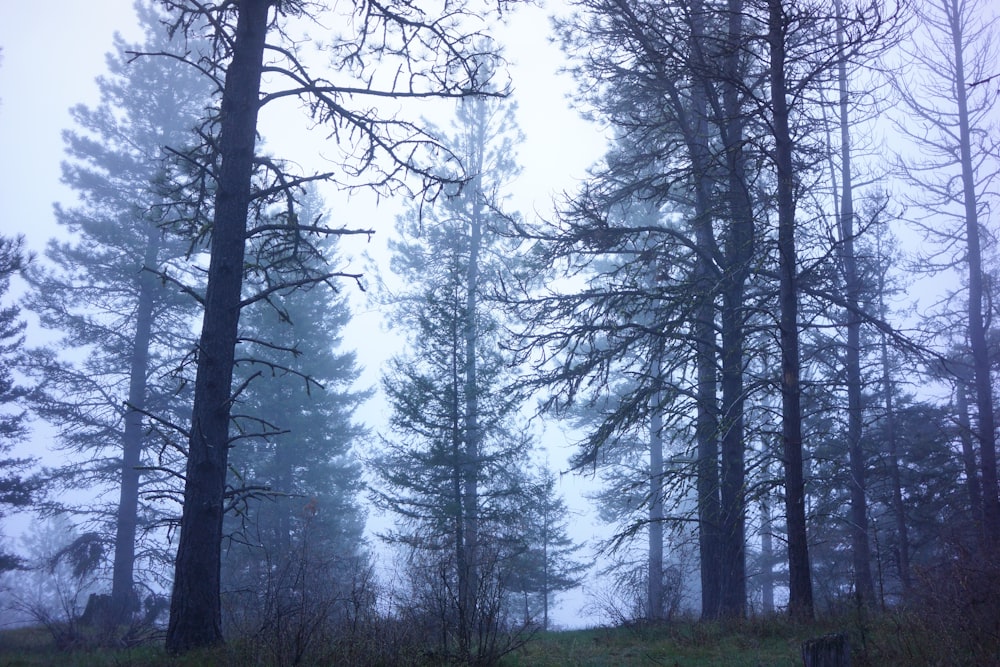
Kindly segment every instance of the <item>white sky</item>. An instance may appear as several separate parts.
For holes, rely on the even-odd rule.
[[[119,30],[130,42],[141,38],[130,0],[53,0],[45,3],[0,0],[0,231],[6,235],[25,234],[30,249],[41,255],[47,240],[60,231],[53,217],[53,202],[72,202],[73,192],[60,183],[60,163],[63,158],[62,130],[71,126],[68,109],[78,103],[93,104],[99,101],[95,78],[105,72],[105,55],[112,47],[112,35]],[[562,60],[558,47],[551,43],[547,9],[527,6],[514,13],[498,31],[506,45],[519,109],[518,120],[526,140],[518,150],[523,173],[514,187],[514,206],[525,216],[550,213],[552,196],[571,188],[604,150],[600,131],[570,110],[567,99],[574,87],[567,75],[556,74]],[[367,366],[364,382],[376,384],[380,363],[392,350],[370,344],[372,340],[384,340],[379,312],[360,310],[348,328],[346,342],[366,345],[359,358]],[[396,205],[370,210],[378,236],[372,248],[376,254],[392,231]],[[579,492],[590,483],[573,475],[561,476],[560,491],[578,512],[588,507]],[[555,430],[547,435],[550,461],[557,470],[570,453],[566,439]],[[581,595],[575,595],[552,615],[557,624],[574,625],[580,622]],[[385,407],[377,400],[367,410],[366,420],[377,429]],[[26,446],[33,455],[44,454],[46,437],[40,434]],[[581,537],[597,531],[590,513],[581,519]],[[326,197],[330,207],[346,205]],[[300,117],[292,117],[286,123],[306,122]],[[272,151],[280,155],[280,146],[270,145]]]

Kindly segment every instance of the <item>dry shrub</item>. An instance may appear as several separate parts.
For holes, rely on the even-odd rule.
[[[1000,560],[963,555],[948,563],[916,571],[914,590],[908,603],[883,619],[881,631],[874,636],[870,648],[870,664],[934,664],[987,666],[1000,664]]]

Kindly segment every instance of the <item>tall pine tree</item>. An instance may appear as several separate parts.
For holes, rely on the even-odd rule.
[[[509,270],[505,263],[510,251],[501,235],[505,217],[499,214],[504,187],[517,172],[513,162],[515,133],[510,105],[495,101],[465,100],[460,104],[451,142],[472,179],[457,193],[422,211],[415,207],[398,221],[401,240],[392,244],[392,268],[407,287],[391,299],[394,317],[410,340],[410,353],[393,359],[382,382],[392,410],[384,453],[374,462],[381,484],[375,496],[377,504],[394,512],[401,521],[389,538],[425,552],[438,554],[454,592],[449,632],[457,638],[457,645],[441,647],[464,660],[482,657],[499,622],[491,610],[495,599],[485,599],[484,591],[496,592],[504,577],[496,568],[506,557],[512,498],[521,493],[521,471],[529,443],[517,423],[520,395],[507,389],[512,379],[510,365],[499,344],[500,322],[489,296]]]
[[[192,241],[179,232],[189,227],[190,208],[176,206],[187,167],[171,158],[194,142],[194,131],[203,114],[211,84],[198,70],[173,60],[133,60],[130,51],[167,49],[172,44],[153,5],[140,3],[136,6],[146,33],[144,44],[127,44],[119,35],[108,59],[109,74],[97,80],[102,98],[96,107],[78,106],[71,111],[77,127],[65,133],[67,159],[63,166],[63,180],[80,196],[78,205],[56,208],[56,218],[66,235],[49,243],[45,262],[29,275],[32,289],[25,302],[58,337],[54,344],[32,352],[28,368],[41,384],[33,395],[35,412],[59,429],[58,447],[68,453],[68,463],[51,471],[51,488],[87,488],[100,494],[92,518],[114,549],[112,581],[113,620],[122,621],[135,607],[136,568],[148,568],[141,579],[159,575],[164,554],[156,543],[141,540],[169,508],[142,500],[147,495],[162,497],[176,486],[170,481],[181,452],[181,434],[174,426],[185,420],[182,396],[183,357],[189,352],[197,302],[188,296],[182,264],[193,250]]]

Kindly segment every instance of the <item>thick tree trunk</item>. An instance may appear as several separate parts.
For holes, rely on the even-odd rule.
[[[148,231],[143,267],[137,277],[139,290],[136,308],[135,327],[130,364],[130,381],[123,436],[123,450],[119,500],[117,514],[115,548],[112,578],[111,611],[114,623],[125,623],[132,612],[137,610],[134,589],[134,569],[141,459],[143,446],[142,419],[146,404],[148,361],[153,319],[155,280],[153,271],[156,267],[159,248],[159,232],[151,225]]]
[[[774,138],[774,158],[777,175],[778,241],[780,284],[779,289],[781,365],[782,427],[787,539],[789,566],[789,611],[794,617],[813,618],[813,600],[807,538],[804,483],[798,322],[797,261],[795,245],[795,180],[793,164],[793,143],[790,133],[785,71],[786,21],[782,0],[768,0],[768,37],[770,60],[770,97]]]
[[[742,84],[741,57],[743,53],[743,0],[728,0],[726,48],[722,86],[725,130],[723,134],[727,178],[726,189],[727,209],[730,225],[724,244],[725,266],[721,276],[723,310],[721,319],[722,327],[722,482],[721,487],[723,522],[723,609],[726,616],[741,617],[746,614],[745,495],[744,370],[745,311],[744,306],[745,288],[754,252],[754,234],[753,208],[746,180],[744,147],[744,119],[740,101]]]
[[[182,515],[166,644],[168,651],[175,653],[221,642],[220,568],[223,510],[228,457],[233,367],[239,320],[246,230],[250,195],[264,46],[272,0],[242,0],[238,5],[238,19],[231,63],[227,69],[222,102],[219,147],[221,158],[216,195],[204,316],[198,352],[198,361]]]
[[[854,212],[849,111],[849,95],[846,58],[841,57],[838,66],[842,193],[839,220],[842,250],[841,256],[845,287],[847,339],[845,358],[848,404],[848,447],[850,478],[850,501],[851,537],[856,593],[863,602],[869,604],[875,601],[868,530],[865,467],[865,457],[862,448],[863,417],[862,412],[862,383],[860,353],[861,318],[859,308],[861,286],[858,275],[854,239]],[[836,0],[838,53],[844,53],[844,22],[841,0]]]

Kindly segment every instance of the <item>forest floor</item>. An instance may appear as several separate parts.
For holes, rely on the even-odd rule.
[[[806,640],[834,633],[847,634],[851,647],[851,663],[854,667],[906,665],[1000,665],[1000,652],[994,647],[976,656],[958,647],[947,649],[948,640],[927,633],[928,628],[891,614],[859,621],[849,615],[808,624],[793,624],[782,618],[756,619],[734,623],[676,622],[670,624],[606,628],[540,633],[502,659],[499,667],[616,667],[641,666],[692,667],[795,667],[802,664],[801,647]],[[102,667],[109,664],[118,667],[242,667],[249,665],[267,667],[272,663],[261,656],[250,656],[236,644],[173,658],[162,650],[162,640],[126,649],[91,649],[59,650],[45,628],[24,628],[0,632],[0,667]],[[416,661],[410,660],[398,664],[435,666],[434,660]],[[332,656],[321,664],[350,666]]]

